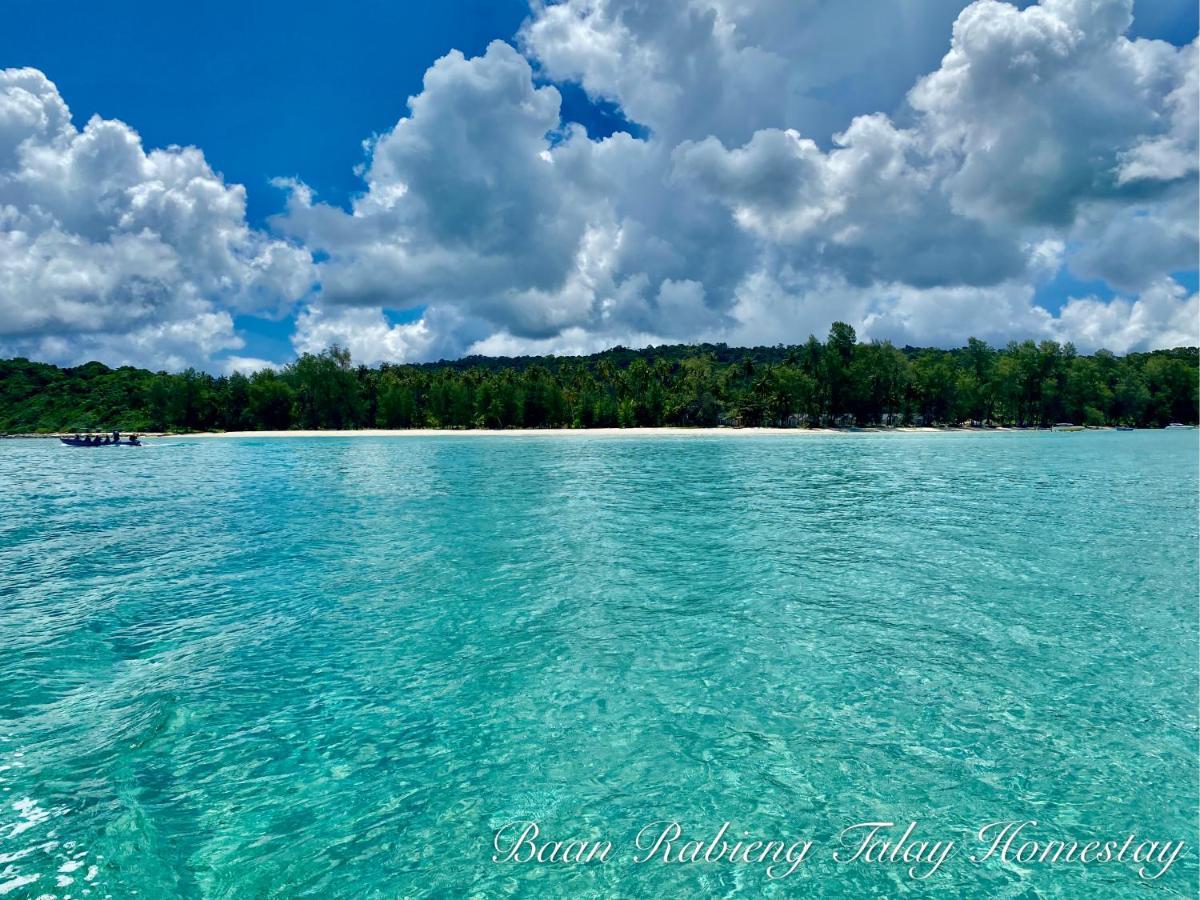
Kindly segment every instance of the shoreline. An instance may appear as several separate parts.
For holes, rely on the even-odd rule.
[[[662,426],[656,427],[553,429],[369,429],[347,430],[304,430],[194,433],[185,435],[166,435],[167,437],[238,438],[264,437],[277,438],[300,437],[502,437],[623,437],[796,436],[845,435],[875,433],[913,433],[984,432],[1014,429],[945,429],[930,427],[863,428],[857,429],[813,428],[781,428],[767,427],[751,428]]]
[[[840,428],[723,427],[639,426],[626,428],[460,429],[359,429],[325,430],[313,429],[175,433],[155,432],[137,432],[139,437],[152,439],[293,438],[399,437],[712,437],[851,436],[877,434],[984,434],[1007,433],[1052,433],[1055,429],[1011,426],[978,427],[972,426],[887,426]],[[45,434],[28,433],[0,435],[0,439],[53,439],[74,434],[64,432]],[[1113,426],[1090,426],[1079,430],[1092,432],[1116,431]],[[1156,431],[1161,429],[1149,428],[1138,431]]]
[[[1032,432],[1040,429],[1005,426],[983,427],[888,426],[844,428],[720,427],[697,427],[669,426],[649,427],[637,426],[625,428],[610,427],[602,428],[422,429],[307,429],[244,431],[167,432],[138,432],[139,437],[152,439],[293,438],[394,437],[623,437],[707,437],[850,436],[868,434],[968,434]],[[0,436],[9,439],[52,439],[74,433],[14,434]],[[1089,430],[1114,430],[1110,428],[1094,428]]]

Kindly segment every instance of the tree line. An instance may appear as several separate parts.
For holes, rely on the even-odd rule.
[[[739,349],[720,344],[612,350],[586,357],[470,358],[427,364],[356,366],[342,347],[305,355],[279,369],[218,377],[192,368],[174,374],[130,367],[110,368],[97,362],[66,368],[20,359],[0,360],[0,433],[24,433],[81,430],[170,431],[285,429],[591,427],[744,425],[749,426],[998,425],[1043,426],[1065,421],[1078,424],[1159,427],[1171,422],[1197,423],[1199,355],[1196,347],[1117,356],[1104,350],[1082,356],[1071,344],[1014,342],[1001,349],[972,338],[965,347],[949,350],[896,347],[887,342],[858,343],[852,326],[835,322],[825,342],[812,337],[802,345]]]

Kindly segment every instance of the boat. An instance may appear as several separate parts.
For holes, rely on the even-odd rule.
[[[1115,430],[1119,432],[1131,432],[1135,430],[1132,426],[1116,426]]]
[[[1166,429],[1191,429],[1197,426],[1188,425],[1181,423],[1174,422],[1169,424],[1164,427]]]
[[[1060,432],[1075,432],[1085,430],[1084,426],[1065,422],[1061,423],[1056,423],[1052,428],[1053,431]]]
[[[100,435],[89,435],[70,437],[59,437],[60,441],[67,446],[78,447],[142,446],[138,435],[134,434],[122,440],[119,432],[113,432],[112,434],[101,437]]]

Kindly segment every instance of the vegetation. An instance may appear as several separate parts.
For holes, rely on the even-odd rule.
[[[1070,344],[1022,342],[998,350],[974,339],[958,350],[897,348],[886,342],[857,343],[852,327],[835,322],[825,343],[813,338],[801,346],[736,349],[721,345],[657,347],[639,351],[618,348],[588,357],[469,358],[433,364],[353,366],[348,351],[335,347],[317,355],[307,354],[280,370],[217,377],[192,369],[171,375],[129,367],[111,369],[95,361],[68,369],[21,359],[0,361],[0,432],[15,433],[118,428],[124,431],[457,427],[461,428],[762,425],[992,424],[1038,426],[1064,421],[1090,425],[1162,426],[1170,422],[1196,423],[1198,402],[1198,350],[1186,348],[1116,356],[1106,351],[1080,356]]]

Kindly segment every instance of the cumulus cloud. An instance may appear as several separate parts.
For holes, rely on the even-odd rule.
[[[918,134],[897,128],[883,115],[857,117],[847,131],[834,137],[835,148],[827,153],[794,131],[759,130],[744,147],[727,150],[713,138],[681,145],[675,152],[675,176],[725,203],[740,226],[759,235],[784,252],[790,261],[839,271],[845,278],[861,284],[897,280],[916,286],[936,286],[951,283],[988,285],[1020,273],[1026,265],[1019,236],[1011,230],[991,228],[987,221],[957,215],[940,186],[946,168],[927,157]]]
[[[956,21],[950,49],[938,70],[920,80],[908,95],[916,120],[903,129],[881,114],[856,118],[828,153],[794,131],[761,130],[743,146],[728,149],[712,137],[677,148],[677,171],[722,201],[743,226],[837,268],[850,280],[897,280],[916,287],[995,283],[1020,273],[1030,262],[1019,251],[1057,234],[1076,239],[1078,268],[1132,290],[1195,262],[1196,44],[1180,49],[1162,42],[1126,40],[1131,4],[1117,0],[1050,0],[1023,10],[990,0],[968,6]]]
[[[6,353],[24,353],[67,363],[92,358],[172,367],[205,362],[215,353],[243,345],[233,329],[231,312],[275,310],[307,294],[314,276],[307,251],[252,230],[245,223],[245,189],[225,184],[195,147],[145,151],[135,130],[121,122],[94,117],[78,130],[55,86],[36,69],[0,70],[0,348]]]
[[[1020,11],[1005,3],[982,0],[965,9],[955,24],[951,47],[940,68],[917,83],[908,99],[922,117],[920,126],[931,147],[952,154],[956,166],[945,184],[956,208],[981,219],[1009,221],[1017,225],[1071,226],[1083,203],[1144,200],[1196,170],[1196,45],[1178,49],[1162,41],[1130,40],[1123,36],[1132,19],[1132,0],[1048,0]],[[1190,157],[1191,166],[1178,163],[1179,156]]]
[[[321,267],[322,299],[325,304],[387,304],[400,307],[440,301],[460,301],[516,319],[515,323],[531,333],[552,331],[571,320],[572,310],[551,303],[521,303],[521,292],[552,290],[563,282],[585,230],[588,211],[573,182],[557,173],[555,157],[569,153],[571,142],[582,139],[576,130],[565,135],[564,146],[551,152],[549,135],[559,127],[559,94],[553,87],[534,87],[528,63],[507,44],[494,42],[483,56],[469,61],[455,50],[435,63],[425,75],[423,92],[409,100],[411,114],[371,144],[365,191],[349,213],[314,202],[309,190],[294,190],[281,227],[332,258]]]
[[[33,345],[57,333],[63,359],[118,334],[177,322],[204,329],[205,354],[240,349],[230,312],[285,307],[304,296],[292,342],[300,353],[340,342],[362,362],[436,359],[469,353],[588,352],[610,346],[705,340],[747,343],[800,341],[842,318],[866,335],[921,345],[1034,337],[1131,350],[1194,340],[1195,300],[1170,277],[1197,264],[1197,46],[1129,39],[1132,0],[1047,0],[1022,8],[995,0],[887,3],[867,20],[850,5],[822,0],[690,0],[681,6],[626,0],[536,1],[514,44],[496,40],[477,58],[453,51],[434,63],[396,125],[366,143],[362,191],[346,209],[324,203],[302,180],[283,181],[288,203],[266,235],[245,226],[242,188],[225,185],[194,148],[145,152],[127,125],[95,119],[78,132],[56,90],[36,72],[9,73],[0,100],[0,287],[0,343]],[[545,80],[576,80],[593,99],[611,101],[648,131],[596,139],[562,117],[559,91]],[[1058,312],[1042,308],[1035,298],[1065,270],[1079,279],[1105,281],[1118,299],[1065,298]]]
[[[995,340],[1077,334],[1084,343],[1122,331],[1082,321],[1167,313],[1166,306],[1136,299],[1141,291],[1161,291],[1168,273],[1195,266],[1196,246],[1196,47],[1128,39],[1129,0],[1050,0],[1024,9],[991,0],[966,5],[954,21],[940,66],[916,77],[898,111],[858,115],[834,135],[802,130],[824,120],[819,97],[832,78],[860,78],[875,37],[868,36],[831,69],[799,52],[851,26],[844,4],[695,1],[680,10],[624,0],[570,0],[535,7],[518,40],[535,67],[554,78],[573,79],[651,129],[643,140],[622,133],[598,141],[559,120],[559,96],[552,86],[538,87],[529,61],[501,41],[473,60],[453,52],[432,66],[407,115],[371,146],[364,194],[345,212],[318,203],[299,185],[280,225],[330,257],[321,267],[322,306],[426,306],[426,340],[414,341],[372,314],[372,344],[417,358],[472,352],[578,352],[624,343],[799,340],[840,318],[859,322],[865,333],[915,343],[958,343],[970,334]],[[1131,298],[1098,308],[1082,298],[1060,318],[1035,304],[1036,288],[1066,265],[1080,278],[1105,280]],[[888,23],[929,23],[932,5],[895,4],[881,14]],[[1140,342],[1171,339],[1178,328],[1141,329]],[[306,325],[297,346],[311,344]]]
[[[436,338],[424,318],[405,324],[390,324],[382,308],[308,307],[298,317],[293,343],[300,353],[319,353],[334,344],[348,349],[355,361],[368,365],[385,361],[423,359],[428,357]]]
[[[320,320],[350,321],[334,312],[338,306],[428,307],[421,321],[455,329],[422,343],[407,340],[393,344],[415,352],[459,355],[493,334],[532,347],[575,329],[593,335],[595,346],[611,345],[620,336],[653,334],[685,340],[720,320],[719,298],[710,305],[706,284],[730,288],[743,269],[750,241],[706,203],[693,210],[684,197],[664,206],[670,153],[622,133],[594,142],[577,126],[560,126],[558,90],[535,86],[530,64],[509,45],[496,41],[477,59],[450,52],[427,72],[422,93],[409,99],[410,114],[373,142],[365,172],[366,190],[347,212],[318,202],[306,186],[292,183],[288,212],[275,221],[278,227],[328,257],[320,266]],[[307,348],[312,327],[306,319],[297,336],[297,347]]]
[[[111,365],[134,365],[174,371],[189,367],[214,368],[212,361],[219,353],[243,348],[244,342],[235,332],[233,320],[227,311],[211,309],[209,304],[202,303],[190,308],[179,306],[166,310],[170,315],[157,321],[148,321],[127,329],[83,331],[59,330],[38,335],[27,335],[6,339],[0,354],[25,356],[32,359],[74,364],[97,359]]]
[[[1001,346],[1011,340],[1051,340],[1071,343],[1084,352],[1106,349],[1120,353],[1165,347],[1194,346],[1200,342],[1200,299],[1170,279],[1162,279],[1135,298],[1106,301],[1093,297],[1069,298],[1056,314],[1034,303],[1034,287],[1016,280],[991,288],[960,286],[922,289],[896,283],[859,287],[832,276],[793,276],[780,280],[757,274],[739,294],[733,313],[735,324],[729,333],[736,344],[774,344],[780,328],[792,334],[822,333],[835,318],[851,323],[862,340],[888,340],[899,346],[956,346],[964,343],[963,333]]]
[[[1059,334],[1085,349],[1104,348],[1120,353],[1165,347],[1194,346],[1200,343],[1200,295],[1190,293],[1173,281],[1167,279],[1154,284],[1134,300],[1119,299],[1107,302],[1092,298],[1072,298],[1062,309],[1059,319]]]
[[[580,82],[590,94],[617,103],[630,119],[650,127],[656,138],[670,144],[712,136],[724,142],[742,143],[763,128],[792,128],[823,138],[846,127],[854,113],[891,112],[909,85],[941,57],[953,21],[965,0],[898,0],[874,5],[867,17],[860,7],[837,0],[692,0],[680,4],[648,3],[637,0],[566,0],[560,3],[533,2],[534,13],[519,35],[520,43],[551,78]]]
[[[236,373],[248,375],[264,370],[277,368],[277,364],[263,358],[234,355],[230,355],[220,361],[220,370],[222,374],[229,375]]]

